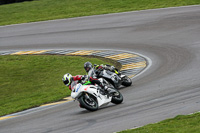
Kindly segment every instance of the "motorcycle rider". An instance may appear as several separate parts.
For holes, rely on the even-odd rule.
[[[85,62],[84,64],[84,68],[88,75],[89,79],[92,84],[97,84],[103,89],[107,92],[109,93],[107,94],[112,94],[118,92],[113,89],[109,88],[105,85],[100,82],[97,77],[97,73],[96,75],[97,71],[97,69],[96,69],[91,65],[93,64],[89,62]],[[102,66],[98,66],[98,69],[102,69],[104,67]]]
[[[71,83],[74,81],[80,81],[85,79],[85,76],[84,75],[80,75],[72,76],[72,75],[68,73],[64,75],[62,79],[63,83],[67,86],[68,86],[71,91],[72,91],[72,88]],[[89,81],[94,85],[97,84],[102,88],[106,88],[104,89],[110,94],[117,92],[110,89],[106,86],[102,85],[102,83],[97,79],[98,80],[94,79]]]
[[[83,75],[79,75],[73,76],[71,74],[67,73],[63,76],[62,80],[65,85],[68,86],[71,91],[72,91],[71,84],[73,81],[80,81],[85,78],[84,77]]]

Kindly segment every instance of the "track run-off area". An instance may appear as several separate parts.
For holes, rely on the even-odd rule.
[[[186,7],[181,7],[149,10],[121,13],[84,17],[58,20],[14,25],[0,27],[0,52],[11,51],[17,52],[22,51],[35,51],[50,50],[54,51],[69,50],[75,50],[74,52],[82,50],[88,51],[93,50],[103,50],[122,51],[115,54],[120,56],[110,55],[110,58],[121,58],[126,55],[121,55],[126,51],[132,54],[137,53],[152,60],[149,68],[137,76],[133,77],[133,85],[129,87],[122,87],[120,90],[124,97],[123,103],[119,105],[112,104],[95,112],[91,112],[79,108],[76,102],[67,102],[53,106],[45,107],[39,110],[34,110],[19,116],[0,121],[0,133],[20,133],[24,132],[28,133],[43,132],[59,133],[64,132],[70,133],[74,132],[79,133],[87,132],[92,133],[109,133],[142,126],[147,124],[156,122],[182,114],[188,114],[200,111],[200,73],[199,69],[200,63],[200,6],[190,6]],[[125,69],[131,66],[124,66]]]

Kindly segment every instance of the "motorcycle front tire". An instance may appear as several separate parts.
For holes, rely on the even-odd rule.
[[[79,100],[80,106],[90,111],[94,111],[98,110],[98,104],[96,100],[92,97],[89,98],[92,100],[92,104],[90,104],[87,100],[84,95],[80,97]]]

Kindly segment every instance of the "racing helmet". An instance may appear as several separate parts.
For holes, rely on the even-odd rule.
[[[84,70],[85,68],[86,72],[90,72],[89,71],[92,67],[92,63],[88,62],[85,62],[84,66]]]
[[[64,75],[62,79],[64,84],[67,86],[69,86],[71,84],[72,80],[72,75],[68,73]]]

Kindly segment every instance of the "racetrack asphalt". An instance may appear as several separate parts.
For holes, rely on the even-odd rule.
[[[200,63],[200,6],[183,7],[160,9],[141,11],[84,17],[51,21],[7,26],[0,26],[0,51],[9,51],[13,50],[20,51],[36,50],[61,49],[93,50],[104,49],[120,50],[138,53],[152,59],[151,67],[146,71],[133,79],[133,84],[131,87],[121,88],[120,91],[124,97],[124,102],[119,105],[110,105],[95,112],[89,112],[78,107],[78,103],[71,102],[65,103],[38,111],[34,111],[24,115],[1,121],[0,122],[0,133],[22,133],[20,132],[33,133],[37,132],[41,133],[46,132],[59,133],[84,132],[109,133],[137,127],[156,122],[182,114],[188,114],[200,111],[200,73],[199,69]]]

